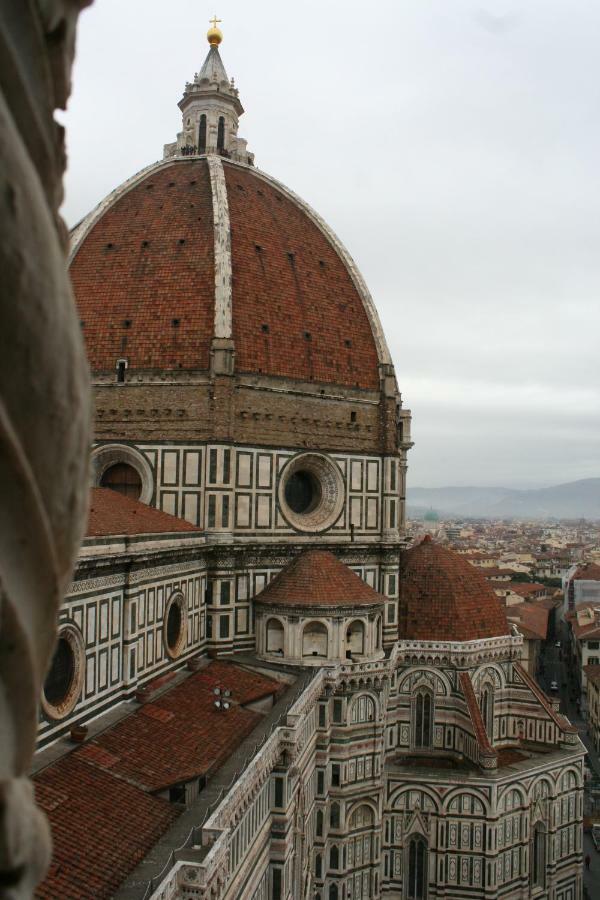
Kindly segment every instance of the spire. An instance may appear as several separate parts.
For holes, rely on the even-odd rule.
[[[215,16],[210,21],[211,26],[206,34],[210,49],[199,72],[195,74],[193,82],[186,83],[183,97],[178,104],[183,116],[183,127],[175,142],[165,145],[163,157],[218,154],[252,166],[254,157],[247,151],[246,141],[237,135],[239,118],[244,112],[234,80],[228,77],[218,49],[224,37],[217,25],[222,21]]]

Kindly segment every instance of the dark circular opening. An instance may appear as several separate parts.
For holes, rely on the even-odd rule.
[[[67,639],[60,637],[52,661],[50,669],[44,684],[44,693],[47,702],[53,706],[59,706],[67,699],[73,683],[75,672],[75,659],[72,647]]]
[[[109,467],[103,474],[100,481],[100,486],[116,491],[137,501],[141,494],[142,486],[141,477],[134,467],[125,463],[118,463]]]
[[[287,504],[292,511],[297,514],[307,514],[316,508],[321,499],[321,487],[319,481],[310,471],[300,470],[293,473],[288,479],[285,486],[285,499]]]
[[[182,616],[180,604],[174,601],[170,606],[167,618],[167,629],[166,633],[168,649],[172,652],[176,652],[181,635],[182,621]]]

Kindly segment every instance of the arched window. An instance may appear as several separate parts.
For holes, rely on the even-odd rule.
[[[534,827],[532,836],[530,858],[530,875],[531,887],[539,887],[543,888],[545,885],[546,861],[546,830],[543,822],[538,822]]]
[[[206,115],[202,114],[200,118],[199,126],[198,149],[199,154],[204,154],[206,151],[206,144],[207,124]]]
[[[337,870],[339,867],[339,850],[337,845],[332,845],[330,849],[330,853],[329,862],[330,869]]]
[[[408,847],[408,875],[407,896],[408,900],[425,900],[427,887],[427,845],[425,839],[420,835],[411,837]]]
[[[327,657],[328,649],[328,634],[326,626],[322,623],[318,622],[311,622],[306,625],[303,632],[302,652],[304,657],[316,656],[317,657]]]
[[[218,151],[223,151],[225,147],[225,121],[223,116],[220,116],[218,122],[217,147]]]
[[[493,742],[493,724],[494,720],[493,707],[493,691],[491,686],[487,685],[481,690],[480,703],[480,709],[483,722],[490,742]]]
[[[367,695],[361,695],[356,698],[352,706],[351,713],[351,723],[357,723],[366,722],[375,720],[375,704],[374,699]]]
[[[321,854],[317,854],[315,858],[315,878],[322,878],[322,858]]]
[[[322,810],[317,810],[316,817],[316,836],[323,836],[323,814]]]
[[[329,900],[338,900],[338,889],[337,885],[334,883],[330,885],[329,890]]]
[[[382,647],[382,617],[378,616],[375,623],[376,633],[376,649],[380,650]]]
[[[363,804],[354,809],[350,818],[349,825],[350,830],[354,830],[364,828],[369,828],[373,826],[374,822],[374,816],[371,807],[366,804]],[[389,828],[389,821],[387,825]]]
[[[267,622],[266,629],[266,652],[281,655],[283,654],[284,646],[284,628],[281,622],[271,617]]]
[[[136,500],[140,497],[142,486],[141,477],[134,467],[126,463],[116,463],[105,470],[100,480],[100,487],[108,488]]]
[[[352,654],[360,655],[364,654],[365,634],[365,630],[364,623],[358,620],[351,623],[348,627],[346,635],[346,643],[347,653]]]
[[[417,694],[414,701],[414,747],[418,749],[426,749],[431,748],[432,744],[433,720],[433,698],[430,692],[425,690],[420,690]]]
[[[340,808],[338,803],[334,802],[331,806],[330,811],[330,827],[335,829],[339,828],[340,822]]]

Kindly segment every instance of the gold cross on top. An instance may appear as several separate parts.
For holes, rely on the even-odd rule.
[[[215,14],[212,19],[209,20],[209,23],[216,29],[218,24],[222,22],[222,20],[218,19]]]

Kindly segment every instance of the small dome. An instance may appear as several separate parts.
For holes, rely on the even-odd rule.
[[[405,552],[401,561],[399,639],[431,641],[467,641],[509,635],[510,630],[502,604],[483,575],[463,557],[433,542],[429,534],[417,545]]]
[[[335,607],[378,606],[385,603],[386,598],[372,588],[328,551],[311,550],[302,553],[284,568],[256,598],[254,603],[271,606],[315,607]]]

